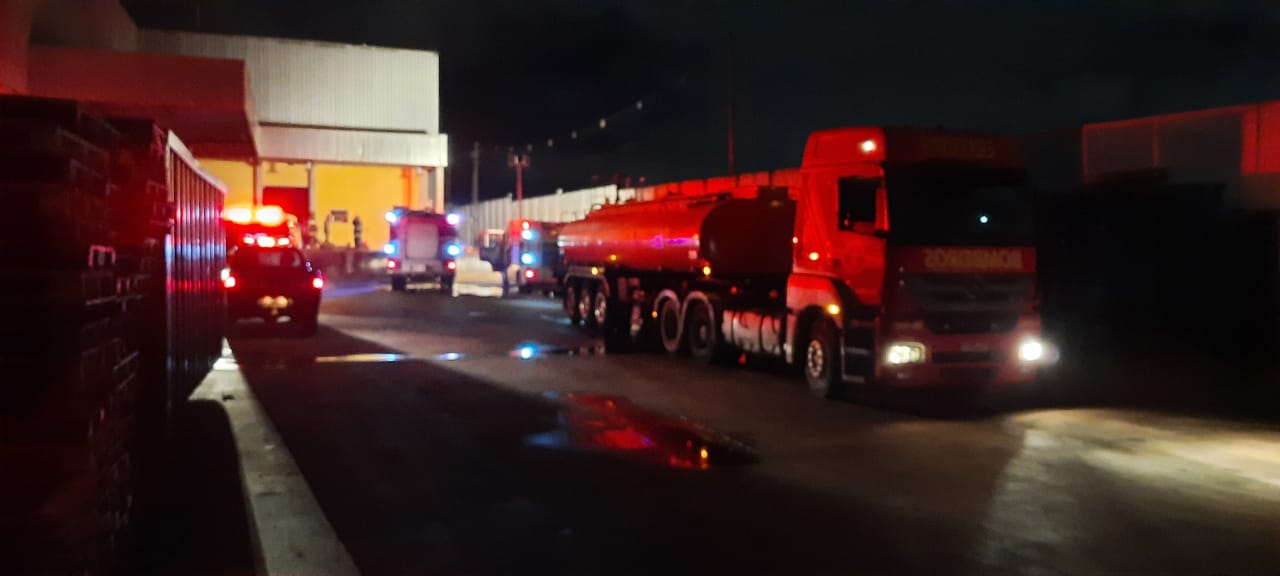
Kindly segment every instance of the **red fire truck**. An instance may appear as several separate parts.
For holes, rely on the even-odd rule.
[[[559,241],[566,267],[564,306],[573,321],[602,329],[609,344],[622,345],[652,340],[670,353],[688,353],[702,360],[743,353],[777,356],[802,367],[811,390],[819,396],[839,397],[871,384],[987,390],[1027,386],[1055,353],[1040,335],[1031,200],[1016,143],[1002,138],[962,132],[884,128],[850,128],[816,132],[809,137],[797,186],[712,189],[700,194],[605,206],[563,227]]]
[[[457,228],[458,216],[398,207],[384,214],[390,228],[389,240],[382,248],[387,257],[386,265],[393,291],[404,291],[411,281],[438,281],[441,292],[452,293],[457,267],[456,259],[462,255],[464,249],[458,238]]]
[[[504,238],[504,249],[502,255],[506,258],[501,269],[514,275],[514,282],[507,281],[518,287],[519,292],[528,294],[537,291],[558,292],[564,271],[559,250],[558,239],[562,224],[558,223],[527,220],[514,220],[509,223]]]

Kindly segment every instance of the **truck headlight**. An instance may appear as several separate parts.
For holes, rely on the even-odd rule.
[[[1018,357],[1020,361],[1030,363],[1043,361],[1047,354],[1045,343],[1039,339],[1029,338],[1020,343],[1018,349]]]
[[[884,359],[887,364],[897,366],[911,364],[924,363],[926,355],[926,349],[923,344],[910,342],[890,343],[886,348]]]

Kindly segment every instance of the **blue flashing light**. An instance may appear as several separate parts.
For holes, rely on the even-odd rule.
[[[451,213],[446,215],[446,222],[451,226],[458,226],[461,221],[461,216],[455,213]]]
[[[984,214],[985,215],[980,215],[978,219],[981,224],[986,224],[990,221],[988,216]]]
[[[521,235],[522,239],[526,241],[530,241],[534,240],[535,236],[535,232],[532,230],[525,229],[527,230],[522,230]]]
[[[534,264],[535,260],[534,254],[526,252],[520,255],[520,262],[524,265],[530,266]]]
[[[518,349],[518,354],[519,358],[524,359],[529,359],[533,358],[536,352],[535,348],[531,346],[523,346]]]
[[[389,211],[384,214],[384,218],[391,224],[396,224],[399,218],[399,214],[395,211]]]
[[[446,244],[445,251],[447,255],[455,258],[461,255],[463,250],[461,245],[454,243]]]
[[[388,242],[382,247],[382,251],[389,256],[395,255],[397,251],[397,247],[394,243]]]

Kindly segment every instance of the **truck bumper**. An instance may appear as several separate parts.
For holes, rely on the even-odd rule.
[[[926,330],[901,329],[882,339],[877,358],[877,380],[886,385],[898,387],[937,387],[991,392],[1032,386],[1036,381],[1040,368],[1055,360],[1056,354],[1051,345],[1042,339],[1039,318],[1023,318],[1012,330],[1002,333],[950,334],[943,335],[930,333]],[[924,362],[898,365],[889,364],[886,357],[888,347],[897,343],[922,344],[925,348]],[[1020,348],[1029,341],[1042,345],[1042,357],[1035,360],[1026,360],[1020,356]]]
[[[318,296],[310,297],[278,296],[257,295],[259,296],[240,296],[228,297],[227,304],[228,319],[234,320],[246,318],[261,318],[269,322],[275,321],[286,316],[294,319],[311,318],[317,314],[320,300]]]

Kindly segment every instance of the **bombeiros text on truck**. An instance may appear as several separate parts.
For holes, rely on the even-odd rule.
[[[562,228],[559,241],[566,269],[563,304],[572,321],[601,329],[613,347],[652,343],[673,354],[687,353],[703,360],[749,354],[775,356],[800,366],[813,393],[836,398],[873,384],[983,391],[1026,388],[1057,352],[1041,337],[1031,199],[1016,142],[999,137],[956,131],[864,127],[822,131],[810,135],[800,170],[789,186],[708,187],[699,194],[675,195],[603,207]]]

